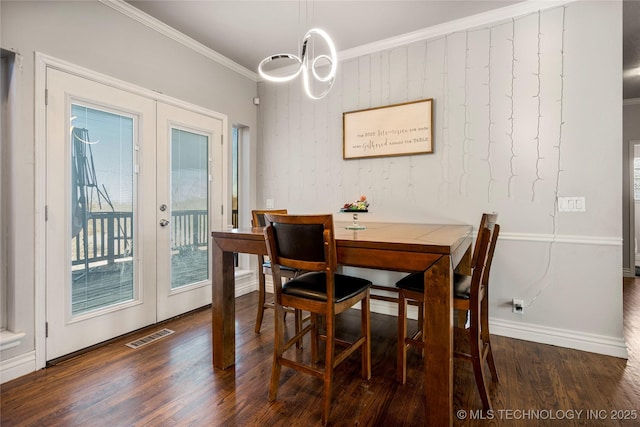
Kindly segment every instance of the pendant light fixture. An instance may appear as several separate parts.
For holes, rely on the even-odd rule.
[[[328,94],[335,80],[337,65],[337,55],[335,47],[330,37],[324,30],[317,28],[312,28],[305,35],[301,47],[301,52],[299,56],[287,53],[276,54],[267,57],[261,61],[258,67],[259,75],[266,80],[279,83],[291,81],[302,73],[304,90],[309,98],[316,100],[320,99]],[[296,64],[297,68],[290,74],[281,76],[270,74],[264,70],[264,66],[269,63],[280,59],[293,60]],[[329,54],[322,54],[314,56],[316,39],[324,43],[328,49]],[[312,77],[314,81],[326,85],[325,90],[316,95],[313,90],[311,82]],[[329,71],[325,75],[321,74],[320,69],[329,65]]]

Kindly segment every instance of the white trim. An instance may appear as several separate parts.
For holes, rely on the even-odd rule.
[[[624,338],[618,338],[550,327],[511,321],[500,319],[490,319],[490,328],[492,334],[534,342],[601,354],[627,359],[628,353]]]
[[[99,0],[100,2],[129,17],[157,32],[224,66],[254,81],[258,81],[258,75],[217,52],[211,49],[162,22],[140,10],[134,7],[122,0]]]
[[[33,351],[3,361],[0,365],[0,384],[2,384],[30,373],[34,372],[38,369],[35,362],[36,361],[35,352]]]
[[[500,232],[499,240],[512,240],[517,241],[557,243],[575,244],[604,246],[622,246],[622,237],[608,237],[592,236],[570,235],[557,235],[549,234],[527,233],[504,233]]]
[[[46,291],[45,287],[46,281],[46,245],[45,238],[46,174],[45,170],[46,164],[46,111],[45,100],[46,78],[46,68],[48,64],[48,58],[36,52],[34,66],[35,70],[34,138],[34,193],[35,201],[34,224],[34,243],[35,269],[34,273],[35,287],[34,315],[35,365],[34,370],[44,368],[46,364]]]
[[[235,296],[236,298],[243,295],[256,291],[258,284],[257,280],[254,275],[253,271],[247,270],[243,270],[235,269]]]
[[[560,6],[577,0],[529,0],[505,7],[444,23],[390,38],[385,39],[342,51],[338,53],[338,60],[341,61],[437,37],[463,30],[494,24],[516,17]],[[210,59],[256,82],[263,80],[258,74],[240,65],[226,57],[153,17],[121,0],[99,0],[100,2],[150,28]]]
[[[94,71],[36,51],[35,56],[35,78],[34,135],[35,203],[35,300],[34,304],[35,314],[34,338],[35,342],[35,369],[46,367],[46,338],[45,333],[46,311],[46,278],[45,263],[46,259],[45,232],[46,174],[46,111],[45,104],[46,70],[49,67],[109,86],[210,117],[222,121],[223,157],[227,160],[228,150],[227,134],[228,130],[228,119],[226,115],[144,88],[132,84]],[[222,199],[224,205],[227,200],[227,186],[224,185]],[[223,159],[223,176],[227,176],[226,167],[227,161]]]
[[[0,351],[4,351],[4,350],[18,346],[26,334],[24,332],[20,332],[16,333],[5,330],[0,332]]]
[[[601,354],[627,359],[628,355],[625,338],[618,338],[538,325],[490,318],[490,328],[492,334],[544,344],[556,345],[556,346]],[[393,316],[397,316],[397,307],[395,303],[376,300],[370,300],[370,312]],[[408,306],[408,318],[417,319],[417,308]],[[269,278],[267,278],[267,292],[271,292]]]
[[[338,60],[343,61],[419,42],[474,28],[478,28],[497,25],[516,17],[523,16],[540,11],[557,7],[580,0],[531,0],[521,2],[505,7],[466,17],[425,28],[401,35],[392,37],[338,52]],[[290,65],[281,68],[290,71],[294,69],[294,65]],[[266,81],[259,76],[258,82]]]
[[[637,246],[640,242],[636,242],[636,204],[638,203],[635,199],[635,170],[634,166],[635,152],[635,146],[640,144],[640,140],[630,140],[627,145],[627,156],[626,160],[623,164],[623,169],[628,169],[628,176],[629,212],[628,233],[627,237],[628,247],[628,252],[625,257],[629,265],[628,269],[630,274],[624,277],[635,277],[635,266],[639,265],[639,259],[640,253],[637,253]],[[637,104],[640,105],[640,99],[637,99]]]
[[[226,143],[227,121],[227,115],[193,104],[154,91],[95,71],[48,55],[40,52],[36,52],[36,66],[43,66],[42,96],[42,109],[44,114],[44,79],[46,72],[46,67],[53,68],[73,75],[128,92],[190,111],[218,119],[223,121],[223,135],[225,138],[223,143]],[[40,93],[36,92],[36,98]]]
[[[577,0],[550,0],[548,1],[526,1],[517,3],[513,5],[466,17],[397,36],[385,39],[339,52],[338,57],[340,61],[354,58],[365,55],[406,45],[468,29],[490,25],[494,25],[502,21],[506,21],[512,18],[560,6]]]

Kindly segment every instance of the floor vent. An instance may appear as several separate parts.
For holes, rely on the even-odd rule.
[[[125,345],[131,348],[136,349],[156,341],[160,339],[169,335],[173,334],[175,331],[166,328],[156,332],[129,343]]]

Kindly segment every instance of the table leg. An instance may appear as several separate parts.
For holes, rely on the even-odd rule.
[[[425,274],[425,307],[423,319],[423,337],[425,348],[424,378],[426,401],[425,425],[434,426],[452,426],[453,410],[453,273],[450,256],[442,256]]]
[[[212,348],[214,368],[225,369],[235,364],[235,306],[234,299],[235,295],[234,260],[233,252],[226,252],[222,250],[214,239],[213,243],[212,264]]]

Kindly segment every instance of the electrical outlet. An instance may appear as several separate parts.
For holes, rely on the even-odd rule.
[[[512,311],[515,313],[522,314],[524,311],[524,304],[523,300],[514,298],[512,301]]]
[[[274,199],[266,199],[266,203],[265,204],[267,209],[273,209],[275,205],[274,204]]]

